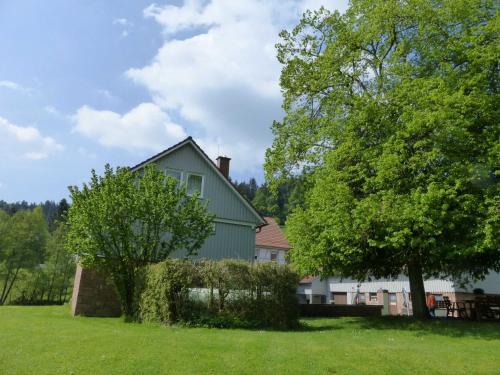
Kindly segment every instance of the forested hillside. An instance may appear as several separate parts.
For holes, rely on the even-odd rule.
[[[278,187],[277,191],[272,191],[265,183],[259,186],[254,178],[250,178],[248,182],[244,181],[239,182],[235,180],[234,184],[238,191],[249,200],[262,215],[271,216],[277,219],[280,225],[284,225],[289,214],[297,207],[304,207],[304,195],[308,185],[307,174],[290,177]]]
[[[63,303],[67,301],[74,273],[75,263],[73,256],[66,251],[64,247],[66,231],[64,223],[68,203],[64,200],[58,203],[48,201],[39,205],[25,202],[7,203],[0,200],[0,304],[38,304]]]

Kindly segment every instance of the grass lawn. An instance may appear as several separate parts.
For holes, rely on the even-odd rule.
[[[56,307],[8,307],[0,307],[0,374],[121,374],[302,374],[500,374],[500,324],[447,321],[417,322],[402,318],[341,318],[304,320],[308,326],[300,331],[284,332],[168,327],[125,323],[122,319],[71,317],[68,306]]]

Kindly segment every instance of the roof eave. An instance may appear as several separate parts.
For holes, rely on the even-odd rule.
[[[190,135],[189,137],[155,155],[130,168],[134,172],[138,170],[146,165],[151,163],[171,153],[187,144],[191,144],[196,151],[208,162],[215,171],[229,186],[237,195],[242,201],[252,212],[260,222],[260,223],[255,226],[259,228],[269,224],[264,217],[257,211],[250,201],[239,192],[229,179],[219,169],[216,165],[201,148],[193,139]]]

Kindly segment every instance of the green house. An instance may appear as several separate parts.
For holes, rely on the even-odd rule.
[[[154,163],[167,174],[177,179],[185,185],[189,195],[196,191],[200,193],[200,199],[208,202],[208,210],[215,215],[215,231],[206,241],[198,253],[198,257],[216,260],[228,258],[236,259],[253,260],[255,252],[255,235],[256,229],[266,224],[265,220],[255,209],[236,189],[230,181],[228,176],[230,159],[222,156],[218,157],[215,164],[192,138],[188,137],[184,140],[133,167],[132,171],[137,171],[150,163]],[[171,256],[180,258],[186,256],[181,250]]]
[[[179,184],[185,184],[188,194],[199,192],[201,199],[207,202],[209,211],[215,215],[214,224],[214,233],[207,239],[198,253],[197,257],[215,260],[232,258],[253,261],[255,256],[256,246],[256,231],[268,223],[255,209],[236,189],[230,181],[228,176],[230,159],[226,157],[218,157],[215,163],[211,160],[192,138],[188,138],[131,168],[134,172],[139,170],[150,163],[154,163],[167,174],[179,180]],[[114,289],[107,278],[103,275],[90,269],[82,269],[79,265],[76,271],[71,304],[72,314],[77,315],[100,316],[118,316],[121,312],[120,304]],[[179,251],[171,255],[181,259],[186,256],[185,252]]]

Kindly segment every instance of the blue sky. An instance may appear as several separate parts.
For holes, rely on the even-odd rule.
[[[67,186],[80,184],[88,179],[91,168],[101,171],[105,162],[115,166],[133,165],[191,134],[212,158],[222,153],[232,158],[231,177],[240,180],[254,176],[261,180],[264,151],[273,142],[269,128],[273,120],[281,118],[281,98],[278,83],[281,66],[276,62],[274,45],[278,40],[278,31],[296,24],[303,10],[323,6],[344,11],[347,1],[288,0],[281,1],[233,0],[190,0],[153,3],[149,1],[77,0],[0,0],[0,167],[0,199],[8,201],[26,200],[30,201],[57,200],[68,196]]]

